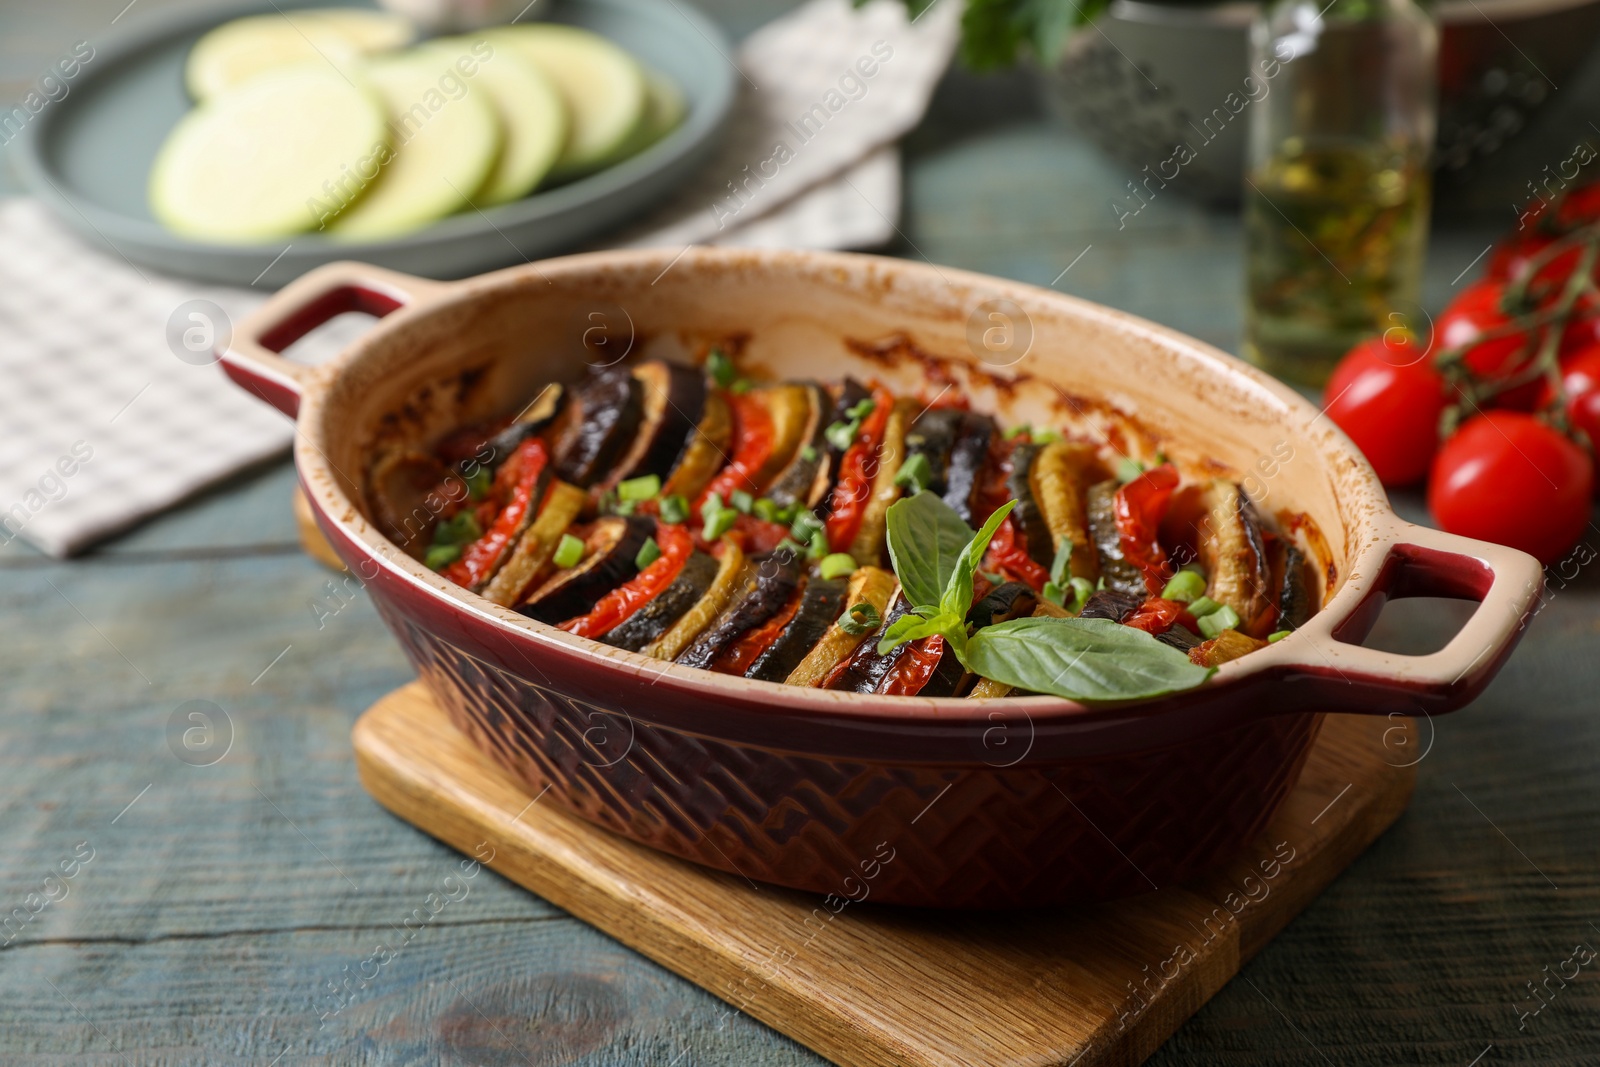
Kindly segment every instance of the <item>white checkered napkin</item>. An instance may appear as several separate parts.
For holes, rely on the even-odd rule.
[[[285,419],[229,382],[216,364],[194,365],[178,358],[167,343],[168,322],[180,305],[197,298],[212,301],[234,322],[260,303],[265,294],[186,283],[133,267],[83,245],[31,199],[0,200],[0,441],[0,545],[20,537],[53,556],[66,556],[173,503],[247,465],[283,451],[293,432]]]
[[[740,226],[731,228],[713,242],[722,246],[863,249],[881,246],[895,237],[901,198],[901,173],[899,149],[892,145],[878,149],[831,181],[821,183],[778,208]]]
[[[898,0],[876,0],[857,10],[846,0],[815,0],[758,30],[741,44],[735,58],[742,74],[741,93],[722,144],[708,165],[663,205],[612,244],[640,246],[757,242],[737,232],[824,182],[841,183],[829,196],[856,196],[869,202],[859,217],[880,213],[876,228],[892,232],[898,215],[898,192],[894,212],[877,211],[852,168],[914,127],[924,114],[936,84],[947,67],[958,36],[959,3],[943,0],[912,22]],[[812,247],[865,247],[882,241],[851,240],[845,231],[862,228],[836,202],[829,212],[811,208],[805,216],[814,231],[783,231],[782,244]]]

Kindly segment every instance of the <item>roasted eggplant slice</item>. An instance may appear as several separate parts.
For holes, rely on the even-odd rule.
[[[641,391],[642,414],[638,431],[619,458],[611,472],[591,490],[592,497],[628,478],[652,475],[665,479],[687,447],[691,437],[704,414],[707,391],[705,379],[700,370],[654,360],[638,365],[632,371]]]
[[[607,645],[632,651],[642,651],[663,635],[708,592],[719,571],[717,561],[705,553],[696,550],[689,557],[676,577],[668,587],[599,639]]]
[[[780,550],[752,560],[753,565],[742,586],[722,613],[677,658],[678,663],[709,670],[719,656],[748,631],[766,622],[789,605],[804,576],[805,561],[793,552]]]
[[[1099,460],[1094,447],[1077,442],[1059,441],[1043,446],[1038,453],[1028,474],[1033,501],[1043,516],[1055,547],[1068,540],[1072,546],[1069,569],[1071,576],[1093,581],[1098,577],[1098,563],[1094,544],[1089,534],[1086,501],[1089,489],[1101,476]]]
[[[907,424],[915,417],[916,401],[903,399],[897,402],[886,423],[882,442],[879,448],[870,496],[863,510],[861,525],[848,551],[861,566],[877,566],[882,562],[884,554],[887,509],[901,497],[901,488],[894,480],[905,458],[904,445]]]
[[[1036,594],[1027,585],[1017,582],[1006,582],[991,590],[974,604],[967,614],[966,621],[970,629],[975,630],[1000,622],[1032,614],[1037,602]]]
[[[958,424],[956,437],[949,454],[942,498],[970,526],[981,525],[981,521],[975,523],[973,511],[975,496],[987,465],[996,427],[993,418],[970,412],[963,412]]]
[[[643,650],[655,659],[675,660],[724,610],[743,583],[749,564],[741,549],[730,540],[723,539],[718,547],[717,572],[709,587],[696,603],[662,635]]]
[[[798,384],[804,390],[808,411],[807,420],[799,438],[800,444],[793,452],[788,463],[774,478],[764,493],[782,508],[796,503],[805,508],[813,507],[826,492],[829,485],[827,473],[830,468],[826,429],[829,423],[830,401],[821,386],[812,381]]]
[[[943,497],[948,483],[948,474],[951,457],[961,426],[963,411],[950,408],[926,408],[917,415],[905,435],[905,459],[920,455],[926,460],[931,478],[925,489]]]
[[[852,575],[844,601],[827,630],[785,680],[785,684],[812,687],[819,686],[828,675],[867,639],[868,634],[847,632],[837,621],[847,609],[862,603],[870,605],[880,618],[884,615],[896,587],[894,576],[889,572],[873,566],[859,567]]]
[[[1137,567],[1124,557],[1120,535],[1115,518],[1115,499],[1120,486],[1116,480],[1106,480],[1090,487],[1087,499],[1087,520],[1091,538],[1094,543],[1100,575],[1107,588],[1122,592],[1135,593],[1143,598],[1148,592],[1144,577]]]
[[[1146,598],[1144,592],[1132,593],[1108,588],[1092,593],[1077,617],[1087,619],[1106,619],[1120,623],[1140,607]]]
[[[904,595],[895,595],[890,611],[883,614],[882,625],[859,645],[849,657],[837,665],[822,682],[822,687],[831,690],[861,693],[874,693],[893,667],[903,646],[883,656],[877,652],[877,643],[889,626],[909,612],[911,608]]]
[[[1180,624],[1175,624],[1167,630],[1159,634],[1154,635],[1158,641],[1185,653],[1202,644],[1205,639]]]
[[[636,559],[655,529],[655,520],[642,516],[604,516],[591,524],[585,542],[583,558],[574,566],[557,572],[545,581],[517,606],[518,612],[554,626],[589,612],[602,597],[635,576],[639,570]]]
[[[732,444],[733,427],[732,414],[726,398],[721,392],[711,391],[705,396],[702,417],[667,478],[662,495],[679,495],[693,501],[727,461]]]
[[[1315,610],[1312,597],[1305,554],[1295,545],[1280,541],[1281,547],[1280,576],[1277,582],[1278,590],[1278,612],[1275,626],[1277,630],[1296,630],[1309,619]]]
[[[487,442],[490,453],[489,463],[496,463],[512,454],[522,441],[549,428],[563,409],[568,392],[561,384],[553,383],[548,385],[515,417],[511,423]]]
[[[643,413],[643,388],[627,367],[617,366],[593,374],[573,388],[571,398],[552,428],[557,472],[563,479],[586,489],[607,475],[637,433]]]
[[[544,503],[537,516],[515,543],[514,547],[483,591],[484,597],[501,606],[512,606],[546,569],[560,539],[570,525],[577,520],[585,500],[583,492],[570,484],[557,480],[543,496]]]
[[[806,583],[797,609],[787,625],[775,640],[763,650],[745,673],[745,677],[770,681],[784,681],[826,634],[844,609],[849,586],[844,580],[812,577]]]
[[[1208,576],[1207,596],[1234,609],[1241,621],[1238,630],[1253,634],[1271,607],[1268,595],[1270,580],[1259,520],[1253,506],[1240,486],[1222,478],[1212,482],[1206,497],[1208,511],[1197,527],[1198,548]]]
[[[1018,444],[1012,452],[1010,473],[1007,479],[1007,487],[1011,496],[1016,502],[1011,514],[1011,520],[1018,531],[1028,555],[1034,562],[1048,568],[1053,560],[1055,548],[1051,530],[1044,514],[1034,496],[1031,474],[1042,448],[1032,443],[1024,442]]]

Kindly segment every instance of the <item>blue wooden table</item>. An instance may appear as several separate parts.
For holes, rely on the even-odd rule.
[[[357,783],[347,734],[360,711],[411,674],[365,596],[344,592],[298,549],[289,504],[293,474],[285,460],[243,476],[71,563],[52,561],[14,543],[0,554],[0,912],[33,916],[0,931],[0,1064],[819,1064],[814,1055],[488,871],[414,938],[363,995],[333,1014],[327,996],[454,868],[453,853],[379,810]],[[1532,993],[1581,943],[1600,948],[1600,656],[1600,581],[1589,567],[1554,590],[1523,647],[1477,704],[1438,723],[1409,814],[1153,1057],[1154,1065],[1600,1063],[1600,961]],[[1236,218],[1163,195],[1120,231],[1111,208],[1127,177],[1041,117],[1025,78],[952,75],[926,122],[908,141],[904,239],[887,251],[1049,285],[1173,325],[1226,349],[1238,348],[1241,239]],[[101,39],[126,0],[63,0],[0,10],[0,100],[19,96],[45,62],[79,39]],[[1494,162],[1501,188],[1514,191],[1586,133],[1598,84],[1594,64],[1553,102],[1552,132]],[[1455,199],[1494,211],[1488,220],[1437,223],[1426,290],[1433,309],[1512,214],[1482,187]],[[1373,640],[1406,652],[1439,647],[1464,616],[1460,605],[1415,600],[1391,606]],[[197,699],[218,705],[229,743],[224,758],[201,766],[170,741],[180,706]],[[737,34],[755,27],[784,3],[720,1],[709,8]],[[135,0],[118,25],[150,16],[162,0]],[[54,899],[31,912],[51,875]],[[1396,502],[1409,517],[1423,517],[1409,496]]]

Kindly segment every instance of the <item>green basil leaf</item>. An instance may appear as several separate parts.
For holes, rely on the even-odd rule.
[[[953,509],[935,494],[924,491],[896,502],[887,510],[887,543],[894,570],[909,603],[914,607],[938,605],[963,552],[974,536],[972,531]]]
[[[1144,631],[1102,619],[1031,617],[1002,622],[979,630],[968,641],[962,655],[962,663],[981,676],[1022,689],[1083,701],[1105,701],[1147,698],[1188,689],[1206,680],[1215,669],[1197,666],[1183,653],[1160,642]]]
[[[926,619],[914,614],[907,613],[888,627],[878,644],[877,649],[879,655],[884,655],[900,645],[936,634],[944,634],[948,637],[952,627],[959,628],[964,632],[964,619],[941,614]]]
[[[963,618],[972,605],[973,591],[973,577],[994,534],[1016,504],[1015,499],[1007,502],[992,514],[978,533],[970,540],[963,550],[952,573],[948,579],[939,602],[942,612]]]

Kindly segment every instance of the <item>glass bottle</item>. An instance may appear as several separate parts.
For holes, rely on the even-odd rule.
[[[1265,7],[1252,26],[1250,78],[1266,85],[1266,95],[1250,108],[1244,198],[1246,242],[1246,357],[1280,377],[1305,385],[1323,385],[1334,364],[1355,342],[1401,324],[1426,334],[1418,303],[1430,200],[1429,158],[1435,133],[1437,30],[1432,18],[1412,0],[1280,0]]]

